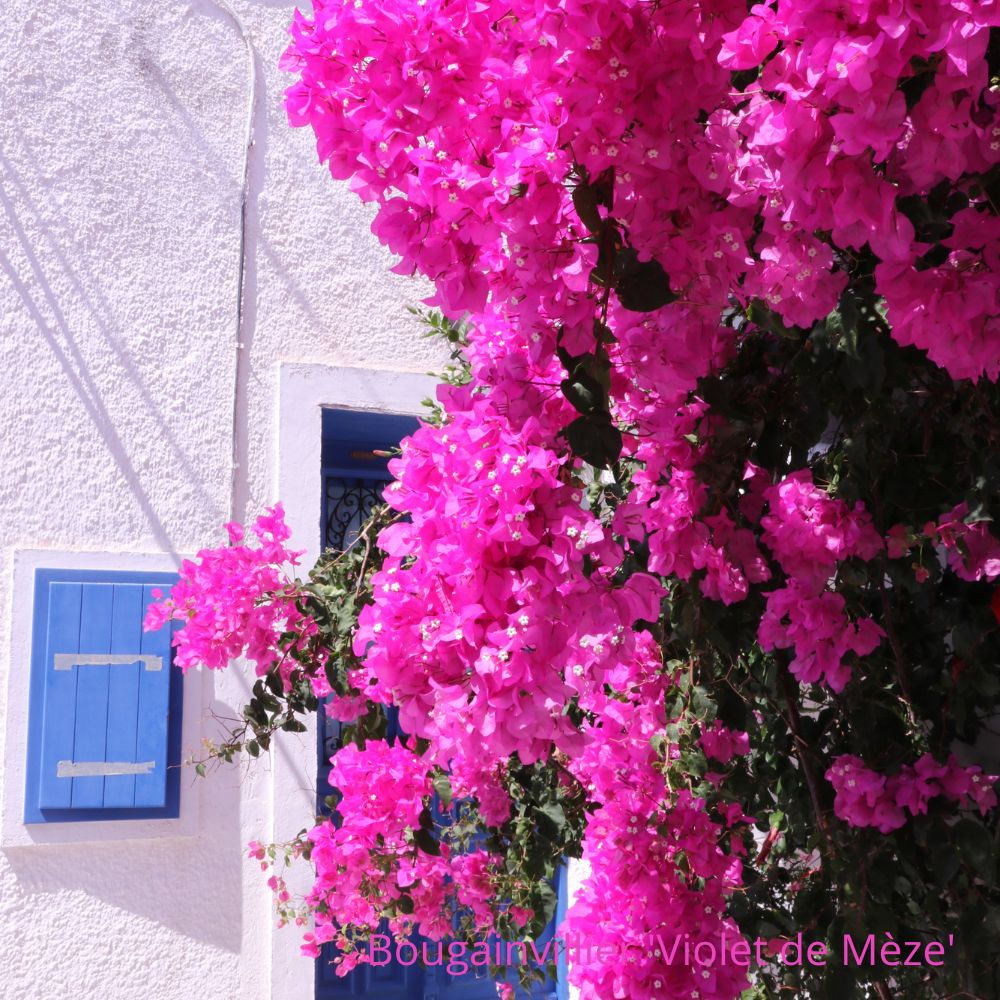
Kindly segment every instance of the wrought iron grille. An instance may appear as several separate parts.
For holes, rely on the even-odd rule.
[[[323,538],[324,548],[342,550],[351,545],[356,539],[361,526],[382,498],[382,492],[387,484],[384,480],[361,477],[346,477],[325,472],[324,477],[323,512]]]

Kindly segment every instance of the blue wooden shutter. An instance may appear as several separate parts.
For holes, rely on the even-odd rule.
[[[38,570],[36,580],[25,822],[172,817],[179,812],[180,675],[171,669],[171,628],[152,633],[144,632],[141,624],[155,587],[169,588],[177,575],[47,570]]]

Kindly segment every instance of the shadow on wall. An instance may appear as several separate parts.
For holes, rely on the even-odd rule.
[[[229,514],[204,487],[205,470],[190,455],[129,354],[129,339],[135,331],[123,329],[93,267],[88,267],[88,249],[72,239],[73,225],[56,198],[32,196],[52,189],[43,158],[23,131],[18,137],[18,165],[0,149],[0,207],[13,235],[12,246],[0,247],[0,274],[5,275],[65,376],[69,389],[76,395],[141,510],[159,549],[176,556],[176,547],[145,486],[127,442],[116,427],[99,384],[86,360],[96,346],[90,341],[83,352],[80,337],[101,338],[104,356],[113,362],[119,382],[131,385],[156,429],[163,462],[182,491],[210,523],[221,523]],[[223,158],[210,145],[194,117],[177,96],[152,50],[137,29],[129,41],[132,66],[149,84],[151,114],[168,119],[180,155],[193,150],[222,197],[231,197],[240,184]],[[256,325],[257,251],[266,253],[275,273],[310,320],[318,322],[310,303],[259,235],[257,199],[264,184],[268,124],[260,105],[266,100],[263,70],[257,54],[257,98],[254,114],[255,149],[250,157],[246,225],[243,345],[248,358]],[[234,424],[238,431],[235,454],[240,467],[245,469],[248,448],[246,385],[239,390]],[[238,217],[232,221],[233,276],[238,265],[239,232]],[[243,517],[247,488],[241,481],[234,505],[236,516]],[[231,326],[224,334],[236,340],[236,304],[234,295]],[[204,3],[198,13],[228,19]],[[243,116],[245,105],[233,109],[234,115]],[[85,315],[86,330],[81,330],[80,316]],[[235,158],[242,165],[242,149]]]
[[[269,277],[276,278],[312,328],[321,329],[324,325],[301,285],[297,282],[277,251],[262,233],[259,202],[267,180],[267,159],[270,125],[269,114],[277,97],[269,92],[266,69],[258,51],[251,43],[250,50],[254,65],[254,84],[251,132],[252,143],[248,159],[244,228],[243,319],[241,337],[244,358],[249,362],[257,328],[259,256],[266,258]],[[160,107],[170,111],[174,132],[197,152],[210,177],[223,189],[232,182],[226,163],[212,146],[196,119],[180,99],[148,45],[139,34],[132,41],[141,67],[148,81],[157,88],[164,102]],[[249,458],[249,393],[271,391],[259,381],[259,375],[248,367],[246,378],[237,388],[234,455],[238,468],[247,469]],[[226,23],[243,35],[245,27],[228,6],[212,0],[193,0],[192,12]],[[249,494],[249,481],[238,476],[234,486],[233,517],[239,521],[245,520]],[[284,0],[253,0],[253,6],[290,11],[292,7]],[[239,115],[244,113],[244,105],[239,108]]]
[[[0,152],[0,203],[29,267],[37,293],[18,273],[9,256],[0,248],[0,266],[55,357],[98,432],[105,441],[110,454],[133,493],[161,550],[177,557],[177,552],[141,481],[121,437],[115,428],[98,387],[90,373],[66,316],[22,225],[7,185],[17,192],[18,200],[34,213],[36,226],[44,234],[63,273],[91,313],[126,374],[137,387],[150,412],[155,415],[163,441],[169,445],[178,470],[189,478],[199,501],[211,507],[211,502],[189,458],[176,440],[170,427],[156,408],[147,388],[143,385],[130,359],[120,346],[110,308],[95,283],[97,300],[103,310],[103,315],[88,294],[87,285],[72,266],[7,158]]]
[[[295,279],[271,243],[262,235],[258,207],[259,197],[265,186],[267,173],[266,166],[270,125],[269,112],[279,106],[280,97],[269,92],[266,69],[259,53],[253,49],[256,72],[256,95],[253,124],[253,149],[250,155],[247,215],[247,273],[246,277],[247,319],[252,318],[250,310],[256,306],[256,260],[258,251],[267,259],[269,267],[268,274],[277,277],[291,298],[314,328],[322,328],[325,321],[319,317],[301,285]],[[146,63],[150,70],[149,81],[159,87],[174,116],[176,131],[201,153],[211,175],[222,185],[229,182],[225,163],[211,146],[197,122],[178,98],[169,81],[156,63],[154,54],[146,50]],[[198,13],[230,23],[238,23],[209,0],[199,0],[194,6]],[[280,0],[253,0],[253,6],[287,10],[291,22],[291,11],[296,5]]]
[[[5,895],[2,908],[12,914],[45,912],[46,898],[78,893],[145,920],[149,925],[132,928],[131,933],[149,934],[154,927],[166,928],[201,945],[239,955],[242,945],[242,881],[247,863],[240,830],[240,801],[244,771],[236,764],[224,766],[200,780],[188,766],[181,781],[201,784],[200,827],[211,835],[157,840],[107,840],[76,843],[68,842],[5,848],[2,853],[16,878],[9,898]],[[223,718],[236,714],[231,706],[215,700],[207,711]],[[115,923],[116,946],[124,946],[130,932],[128,923]],[[70,948],[74,938],[86,929],[68,929],[61,943]],[[87,823],[80,823],[80,841],[87,837]]]
[[[159,407],[125,346],[128,336],[115,318],[115,311],[87,263],[88,251],[71,240],[62,244],[56,232],[72,233],[71,223],[55,198],[47,198],[42,205],[32,198],[31,191],[46,191],[46,168],[23,132],[18,139],[31,173],[20,174],[11,159],[0,150],[0,203],[28,268],[20,273],[10,255],[0,248],[0,266],[58,362],[135,497],[159,548],[176,556],[176,550],[141,481],[141,477],[109,415],[108,410],[79,345],[79,333],[73,329],[54,287],[71,290],[74,308],[83,308],[116,363],[121,381],[133,384],[147,414],[155,421],[158,440],[167,450],[164,460],[193,501],[217,523],[227,515],[203,486],[204,471],[197,468]],[[148,49],[141,61],[150,65]]]

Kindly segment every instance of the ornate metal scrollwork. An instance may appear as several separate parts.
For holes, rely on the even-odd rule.
[[[380,480],[360,477],[345,477],[327,474],[324,478],[324,512],[323,533],[324,547],[339,550],[347,548],[356,538],[361,526],[372,510],[381,500],[381,496],[386,483]]]

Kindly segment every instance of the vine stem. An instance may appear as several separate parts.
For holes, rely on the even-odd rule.
[[[778,666],[780,681],[788,712],[788,721],[796,746],[796,751],[804,776],[818,825],[826,845],[827,853],[832,857],[833,845],[825,813],[822,808],[818,783],[809,756],[809,746],[801,736],[799,715],[796,694],[787,664],[781,661]]]
[[[882,607],[885,629],[893,655],[896,675],[900,690],[900,697],[904,704],[911,729],[915,734],[919,728],[914,708],[907,661],[895,624],[892,599],[886,584],[888,573],[888,552],[883,547],[879,565],[878,588]],[[874,511],[880,534],[884,529],[884,519],[881,498],[877,490],[873,490]]]
[[[876,979],[873,984],[876,992],[881,1000],[892,1000],[892,995],[886,983],[880,979]]]
[[[900,687],[900,694],[906,708],[908,720],[912,730],[916,732],[919,727],[914,709],[906,660],[894,621],[891,598],[885,584],[885,573],[883,565],[883,570],[880,574],[879,587],[886,633],[892,650],[896,669],[896,674]],[[887,558],[883,552],[883,562]]]

